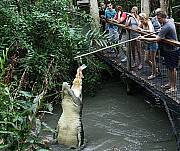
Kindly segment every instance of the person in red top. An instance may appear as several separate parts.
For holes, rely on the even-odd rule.
[[[115,16],[113,21],[119,24],[125,24],[127,16],[127,13],[126,12],[122,12],[122,7],[121,6],[117,6],[117,14]],[[123,32],[126,31],[124,29],[119,27],[119,40],[121,40]]]
[[[115,17],[114,16],[114,20],[118,23],[122,23],[125,22],[127,17],[126,12],[122,12],[122,7],[121,6],[117,6],[117,13]]]
[[[115,22],[119,24],[124,24],[125,26],[127,16],[126,14],[128,13],[122,11],[122,7],[121,6],[117,6],[117,12],[113,20]],[[120,53],[120,58],[121,62],[126,62],[127,59],[126,54],[125,47],[123,44],[121,48],[118,48],[122,50],[123,51],[119,51],[118,49],[117,53],[117,57]],[[123,33],[124,33],[127,31],[119,26],[118,28],[119,36],[119,40],[123,39],[122,38]]]

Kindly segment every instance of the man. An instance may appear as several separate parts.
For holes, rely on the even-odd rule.
[[[164,43],[163,45],[164,57],[165,64],[168,70],[168,74],[169,82],[165,85],[161,87],[165,89],[166,89],[166,93],[173,92],[177,91],[176,85],[177,77],[177,72],[176,68],[178,65],[178,51],[176,46]],[[167,19],[167,16],[165,12],[161,11],[160,10],[157,14],[157,18],[159,22],[161,25],[161,29],[158,35],[153,35],[153,37],[151,38],[145,38],[144,36],[140,36],[141,41],[142,40],[153,41],[159,41],[162,39],[178,40],[177,39],[176,29],[174,23]]]
[[[112,42],[118,42],[119,39],[118,26],[114,25],[110,23],[106,23],[106,29],[107,33],[109,33],[111,43]],[[107,6],[106,4],[107,7],[105,11],[105,18],[109,20],[113,20],[116,14],[115,8],[114,10],[113,7],[111,3],[112,2],[107,2]],[[112,49],[109,51],[114,52],[114,50]],[[117,51],[117,49],[119,48],[115,48],[116,53]]]
[[[106,7],[104,3],[102,1],[99,5],[99,16],[100,18],[104,18],[105,14],[105,11]],[[100,19],[100,23],[102,26],[102,30],[105,31],[105,21],[101,20]]]
[[[118,34],[118,27],[112,24],[107,23],[106,25],[106,29],[112,37],[112,39],[117,40],[118,37],[116,36],[120,36]],[[105,18],[111,20],[109,19],[113,19],[115,17],[116,13],[115,9],[113,9],[111,2],[107,2],[107,6],[106,4],[107,7],[105,11]]]

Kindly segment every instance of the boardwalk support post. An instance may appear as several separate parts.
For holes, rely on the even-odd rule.
[[[130,72],[131,68],[131,42],[128,42],[127,45],[127,49],[126,53],[127,59],[127,71]],[[127,94],[131,94],[130,83],[129,79],[127,77],[126,80],[126,88]],[[126,30],[126,34],[128,38],[129,40],[130,38],[130,30]]]

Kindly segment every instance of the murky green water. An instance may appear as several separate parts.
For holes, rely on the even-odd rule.
[[[88,97],[84,98],[83,113],[83,125],[85,134],[85,138],[88,141],[86,146],[82,151],[176,151],[176,144],[174,136],[169,122],[166,113],[161,109],[156,107],[152,107],[144,101],[144,95],[139,93],[135,95],[127,95],[125,87],[123,83],[118,80],[115,80],[104,83],[102,89],[98,91],[95,97]],[[60,114],[59,108],[55,108],[55,115],[48,117],[48,122],[51,127],[56,127],[58,118],[59,118]],[[54,151],[58,150],[64,150],[57,147],[53,148]]]

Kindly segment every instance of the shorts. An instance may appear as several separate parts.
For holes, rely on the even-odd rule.
[[[131,40],[132,39],[136,38],[141,34],[139,34],[135,32],[131,32],[130,35]]]
[[[112,28],[110,28],[109,31],[110,40],[113,42],[118,42],[119,40],[119,34],[117,30]]]
[[[146,51],[153,52],[157,52],[158,48],[158,44],[153,42],[154,43],[145,43],[144,50]]]
[[[178,50],[174,50],[176,51],[168,51],[164,52],[163,57],[164,57],[165,65],[168,69],[171,69],[179,67],[178,66],[179,55],[178,54]]]

